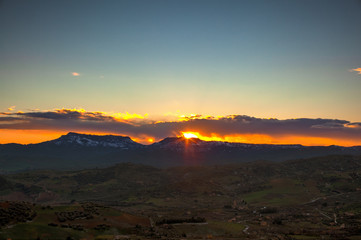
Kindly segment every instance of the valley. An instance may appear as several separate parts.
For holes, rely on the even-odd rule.
[[[18,238],[62,239],[69,237],[73,239],[218,239],[318,239],[360,239],[361,207],[361,157],[343,155],[279,162],[260,161],[212,166],[184,166],[168,168],[160,168],[130,163],[122,163],[111,167],[74,171],[37,170],[1,176],[0,191],[3,211],[16,211],[10,205],[25,204],[36,216],[30,219],[15,218],[3,223],[0,233],[1,238]]]

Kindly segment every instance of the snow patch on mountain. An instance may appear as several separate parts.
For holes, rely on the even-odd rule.
[[[109,135],[102,136],[96,135],[80,134],[71,132],[66,135],[61,136],[61,137],[50,142],[54,143],[54,144],[59,146],[64,145],[75,145],[89,147],[105,147],[120,148],[125,149],[141,147],[142,145],[133,141],[128,137]]]

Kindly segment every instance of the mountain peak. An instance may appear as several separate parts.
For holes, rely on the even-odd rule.
[[[168,149],[177,148],[183,148],[186,146],[197,146],[205,142],[205,141],[202,140],[198,138],[194,138],[176,137],[168,137],[156,143],[152,144],[152,146],[154,146],[162,148],[170,148]]]
[[[72,132],[70,132],[65,135],[63,135],[59,138],[48,142],[48,143],[52,143],[59,146],[62,145],[70,145],[90,147],[107,147],[122,148],[126,149],[131,148],[143,146],[141,144],[134,142],[131,138],[127,136],[107,135],[99,135],[83,134]]]
[[[74,132],[69,132],[66,134],[61,136],[70,136],[83,135],[89,135],[87,134],[82,134]]]

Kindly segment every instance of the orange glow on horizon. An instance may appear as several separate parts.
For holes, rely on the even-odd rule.
[[[185,131],[181,134],[187,138],[198,138],[205,141],[216,141],[233,142],[255,144],[300,144],[306,146],[327,146],[331,145],[348,146],[354,146],[361,145],[361,140],[346,139],[338,138],[330,138],[320,137],[288,135],[289,136],[272,136],[264,134],[244,134],[222,135],[214,133],[206,134],[201,133],[198,131]],[[27,144],[34,143],[38,143],[55,139],[68,133],[68,131],[37,130],[23,130],[1,129],[0,132],[0,144],[11,143]],[[79,133],[101,135],[110,135],[129,136],[134,141],[144,144],[151,144],[162,139],[148,135],[142,135],[134,136],[127,134],[120,134],[108,132],[92,132],[74,131]]]
[[[31,144],[38,143],[51,140],[58,138],[62,135],[68,133],[66,132],[55,131],[43,130],[21,130],[5,129],[1,129],[0,132],[0,144],[14,143],[23,144]]]
[[[92,131],[88,132],[78,131],[63,131],[41,130],[22,130],[4,129],[0,129],[0,144],[14,143],[23,144],[34,144],[43,142],[53,140],[65,135],[69,132],[75,132],[81,134],[100,135],[102,136],[107,135],[128,136],[124,134],[119,134],[108,132],[98,132]],[[138,138],[129,136],[132,140],[138,142],[142,143],[144,142],[150,144],[142,138]],[[150,139],[150,137],[147,138]]]
[[[361,145],[361,140],[357,141],[350,139],[333,138],[329,138],[319,137],[290,135],[286,136],[278,136],[274,137],[269,135],[263,134],[238,134],[226,135],[222,136],[213,132],[209,135],[199,133],[201,132],[191,131],[192,132],[187,131],[187,133],[193,134],[198,138],[205,141],[213,141],[234,142],[238,143],[259,144],[277,144],[281,145],[294,144],[298,144],[306,146],[328,146],[332,145],[347,146],[352,146]]]

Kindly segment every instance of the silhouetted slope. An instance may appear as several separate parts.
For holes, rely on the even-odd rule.
[[[72,133],[70,133],[54,140],[36,144],[23,145],[17,144],[8,144],[0,145],[0,172],[19,171],[34,169],[79,169],[110,166],[117,163],[128,162],[145,164],[160,167],[222,164],[244,162],[259,160],[277,161],[331,155],[361,155],[361,147],[319,146],[308,147],[300,145],[286,145],[252,144],[235,143],[211,141],[204,141],[194,138],[189,139],[183,138],[166,138],[158,142],[151,145],[143,145],[135,142],[128,137],[108,135],[102,136]]]

